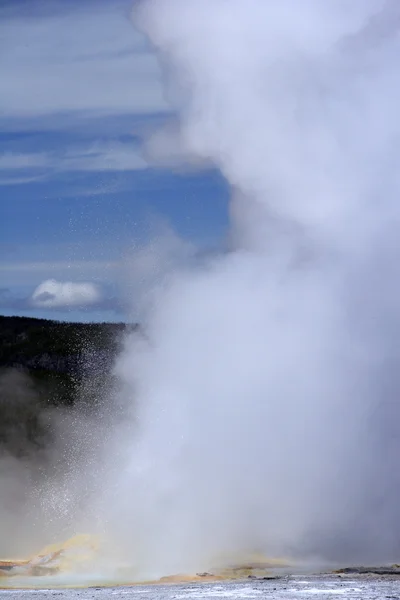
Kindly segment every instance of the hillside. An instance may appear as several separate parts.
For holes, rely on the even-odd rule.
[[[137,325],[127,325],[123,323],[70,323],[24,317],[0,317],[0,451],[6,447],[8,451],[17,454],[45,442],[47,433],[42,416],[47,411],[56,407],[72,407],[85,405],[87,409],[92,410],[103,401],[112,385],[111,368],[125,333],[136,329]]]
[[[118,348],[122,334],[128,330],[135,329],[136,325],[127,325],[123,323],[71,323],[25,317],[8,317],[0,316],[0,366],[7,366],[24,367],[28,369],[43,369],[51,372],[77,374],[83,366],[86,358],[94,353],[100,357],[114,354]]]

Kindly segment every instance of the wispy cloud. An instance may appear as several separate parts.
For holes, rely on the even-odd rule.
[[[118,171],[133,170],[145,168],[148,166],[146,162],[141,156],[139,150],[133,144],[115,143],[107,143],[105,144],[97,142],[89,148],[68,150],[59,160],[55,160],[56,168],[66,171],[106,171],[104,170]]]
[[[134,30],[127,14],[124,19],[124,10],[128,11],[130,2],[67,3],[56,1],[47,5],[47,10],[39,12],[39,3],[32,3],[29,11],[26,4],[15,1],[13,9],[0,7],[0,36],[2,40],[2,92],[0,98],[0,111],[4,118],[46,116],[70,111],[102,114],[151,113],[165,110],[167,106],[163,95],[159,67],[155,57],[147,48],[144,38]]]
[[[41,179],[50,177],[62,172],[85,171],[94,171],[98,172],[105,171],[129,171],[146,168],[148,164],[141,155],[137,145],[133,143],[110,142],[95,142],[89,146],[78,146],[61,151],[30,153],[18,152],[6,152],[0,155],[0,185],[9,185],[17,171],[19,175],[14,183],[32,182],[36,178]]]
[[[62,183],[62,173],[127,172],[148,168],[148,162],[141,152],[140,141],[170,110],[164,97],[159,64],[143,36],[134,29],[130,18],[131,0],[67,2],[55,0],[31,3],[16,0],[11,4],[0,6],[0,38],[2,42],[2,79],[0,99],[0,128],[3,132],[0,142],[0,186],[19,186],[58,180]],[[27,135],[29,131],[34,133],[30,140]]]
[[[46,176],[40,175],[36,175],[28,176],[30,175],[22,176],[24,175],[8,176],[2,176],[0,173],[0,186],[5,186],[24,185],[39,182],[44,180]]]

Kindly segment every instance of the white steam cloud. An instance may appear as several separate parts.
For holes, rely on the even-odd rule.
[[[53,279],[49,279],[39,284],[32,294],[31,300],[33,305],[37,307],[50,308],[57,308],[83,306],[95,304],[101,300],[102,296],[100,288],[95,284],[88,282],[61,282]]]
[[[180,114],[178,154],[213,162],[231,184],[231,252],[192,269],[176,270],[161,287],[147,317],[145,338],[130,338],[116,368],[128,397],[137,407],[137,430],[118,435],[126,450],[106,496],[110,530],[124,543],[145,574],[153,575],[206,567],[228,554],[254,551],[339,561],[395,560],[400,554],[398,453],[400,449],[399,370],[400,363],[399,206],[400,6],[397,0],[172,0],[148,0],[140,4],[134,17],[156,47],[170,77],[170,97]],[[167,148],[163,131],[161,153]]]
[[[200,261],[192,249],[172,236],[151,244],[133,261],[134,278],[146,286],[144,297],[134,300],[144,315],[142,331],[129,335],[116,365],[112,399],[103,415],[90,420],[80,448],[71,434],[74,461],[66,476],[50,479],[48,492],[43,492],[44,506],[66,506],[58,517],[50,511],[52,532],[58,519],[70,528],[101,530],[113,549],[118,548],[141,580],[173,573],[202,571],[254,551],[338,563],[400,560],[400,472],[397,464],[400,450],[400,286],[398,268],[400,257],[400,140],[400,3],[393,0],[143,0],[136,8],[134,19],[155,46],[169,78],[168,93],[179,119],[149,141],[148,152],[158,163],[175,165],[185,159],[191,168],[213,163],[232,187],[230,251]],[[33,302],[46,307],[96,303],[101,292],[90,283],[43,282],[34,292]],[[173,136],[170,156],[168,137]]]

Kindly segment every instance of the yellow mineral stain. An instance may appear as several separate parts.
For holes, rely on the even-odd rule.
[[[79,588],[91,586],[102,587],[134,585],[167,584],[194,582],[209,582],[227,580],[243,579],[249,577],[272,577],[278,570],[289,566],[288,561],[277,559],[268,559],[258,554],[243,556],[220,557],[214,564],[224,565],[203,573],[167,575],[156,580],[134,580],[126,572],[124,576],[118,575],[118,568],[114,571],[114,576],[106,577],[94,574],[103,571],[100,552],[101,548],[100,540],[96,537],[90,535],[82,534],[77,535],[62,543],[48,545],[33,556],[26,559],[6,560],[0,560],[0,588],[26,589],[41,588]]]

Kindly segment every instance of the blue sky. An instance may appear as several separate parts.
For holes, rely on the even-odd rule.
[[[184,173],[146,161],[142,146],[149,134],[173,116],[163,94],[162,77],[158,64],[146,41],[134,28],[130,19],[132,0],[47,0],[12,0],[0,4],[1,73],[0,118],[0,313],[74,320],[119,320],[127,317],[124,283],[129,278],[127,256],[132,257],[154,232],[157,221],[168,222],[178,235],[204,249],[221,244],[226,232],[228,189],[221,176],[211,170],[198,170]]]

